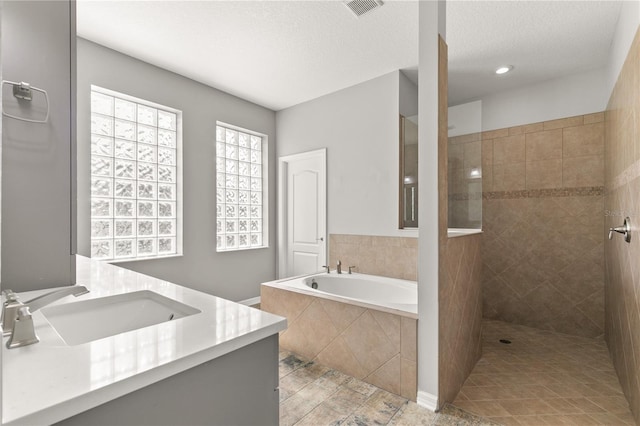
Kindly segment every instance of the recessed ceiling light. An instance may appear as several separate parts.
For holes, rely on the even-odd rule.
[[[511,65],[505,65],[507,66],[502,66],[496,69],[495,72],[495,73],[499,75],[507,73],[512,70],[513,70],[514,67]]]

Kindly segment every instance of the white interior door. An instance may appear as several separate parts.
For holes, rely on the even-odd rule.
[[[327,245],[326,224],[326,149],[324,149],[279,158],[280,191],[279,214],[279,277],[281,278],[311,273],[320,271],[326,263],[326,249]]]

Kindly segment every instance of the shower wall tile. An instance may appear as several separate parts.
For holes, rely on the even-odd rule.
[[[490,181],[483,183],[483,253],[482,257],[483,309],[485,317],[581,336],[600,337],[604,334],[603,196],[604,174],[604,113],[597,113],[520,126],[517,130],[524,139],[524,155],[496,155],[496,151],[523,153],[523,142],[519,139],[503,137],[506,129],[483,133],[483,176],[491,175]]]
[[[636,422],[640,424],[640,264],[640,240],[636,230],[640,220],[640,120],[640,31],[636,35],[614,89],[605,113],[605,207],[604,232],[607,228],[621,225],[625,216],[630,217],[634,233],[629,244],[617,235],[611,241],[605,240],[605,299],[606,303],[605,336],[617,375]]]

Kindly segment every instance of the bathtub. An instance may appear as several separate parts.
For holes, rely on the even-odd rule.
[[[287,318],[288,328],[279,335],[281,348],[389,391],[415,401],[417,390],[417,282],[356,273],[352,274],[332,274],[321,273],[270,282],[261,284],[261,309]]]
[[[277,281],[269,284],[274,286],[335,301],[353,304],[361,307],[378,309],[382,311],[417,318],[417,282],[357,273],[350,274],[321,273]]]

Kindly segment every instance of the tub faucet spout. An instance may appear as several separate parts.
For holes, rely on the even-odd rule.
[[[338,274],[342,274],[342,270],[341,268],[342,264],[340,260],[338,260],[337,265],[337,272]]]

